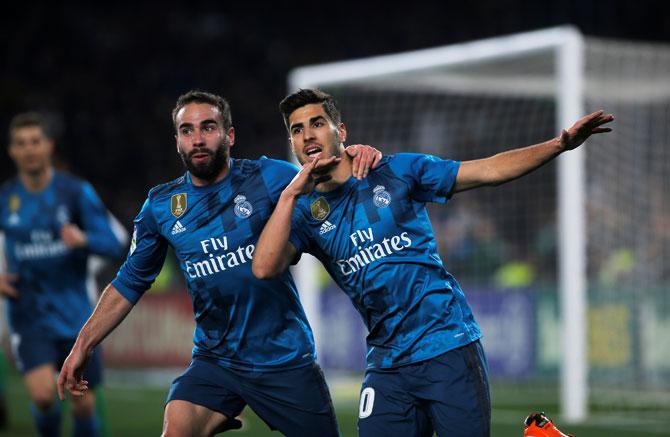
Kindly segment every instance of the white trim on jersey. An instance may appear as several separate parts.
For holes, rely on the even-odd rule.
[[[99,272],[102,271],[108,262],[106,258],[98,255],[89,255],[87,259],[86,288],[88,298],[92,305],[96,304],[99,298],[99,286],[96,281],[96,277]],[[127,245],[129,240],[129,234],[120,222],[120,221],[108,211],[107,212],[107,216],[110,227],[118,242],[123,245]]]

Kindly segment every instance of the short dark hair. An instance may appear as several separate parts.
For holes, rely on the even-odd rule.
[[[335,125],[339,125],[341,121],[341,115],[334,98],[329,94],[318,89],[302,89],[289,95],[282,100],[279,105],[280,112],[282,113],[287,130],[289,129],[289,117],[294,111],[309,104],[320,103],[328,116]]]
[[[172,112],[172,118],[175,131],[177,130],[177,126],[176,117],[178,112],[185,106],[192,103],[202,103],[214,106],[218,109],[221,115],[223,123],[223,126],[226,130],[232,126],[232,117],[229,103],[222,97],[208,92],[196,90],[192,90],[180,96],[179,96]]]
[[[49,125],[43,115],[37,112],[32,111],[16,114],[11,120],[9,124],[9,131],[10,141],[13,130],[29,127],[40,127],[47,138],[52,138],[52,136]]]

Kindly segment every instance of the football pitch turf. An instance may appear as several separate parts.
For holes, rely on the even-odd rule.
[[[591,415],[587,425],[573,426],[563,425],[557,415],[557,392],[549,388],[540,389],[507,385],[494,385],[492,390],[493,406],[492,436],[497,437],[519,437],[523,435],[522,421],[531,410],[543,409],[556,420],[561,431],[574,433],[576,437],[630,437],[670,436],[670,406],[664,405],[660,408],[640,407],[616,410],[611,407],[601,410],[596,409]],[[163,404],[169,384],[160,388],[129,384],[110,384],[104,390],[107,430],[108,437],[160,436],[162,422]],[[359,380],[353,379],[330,381],[341,433],[343,437],[356,437],[357,403]],[[36,436],[31,420],[27,395],[18,376],[12,372],[8,387],[8,397],[10,412],[10,429],[0,432],[0,436]],[[247,408],[243,413],[244,429],[226,434],[231,436],[250,437],[279,436],[278,432],[273,432]],[[69,413],[64,418],[65,437],[70,435]]]

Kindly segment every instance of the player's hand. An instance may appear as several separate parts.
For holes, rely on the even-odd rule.
[[[75,346],[66,359],[61,369],[57,382],[58,395],[61,400],[65,400],[65,388],[74,396],[82,396],[88,389],[88,382],[82,378],[83,373],[89,357],[79,350]]]
[[[374,147],[367,145],[356,144],[348,146],[345,150],[348,155],[353,158],[352,169],[353,176],[360,180],[366,177],[370,169],[376,168],[382,157],[382,153]]]
[[[18,279],[18,276],[15,274],[0,274],[0,295],[10,298],[17,299],[19,296],[18,290],[11,284],[15,283]]]
[[[60,233],[61,238],[66,246],[71,249],[78,248],[85,246],[87,242],[86,234],[77,226],[75,224],[67,223],[62,226]]]
[[[579,120],[570,128],[566,130],[564,129],[561,134],[561,145],[566,150],[572,150],[584,143],[592,134],[609,132],[613,129],[600,127],[601,126],[614,120],[613,114],[605,114],[603,110],[600,110],[583,117]]]
[[[310,162],[305,164],[286,188],[284,192],[297,197],[302,194],[308,193],[314,190],[315,186],[332,178],[329,173],[342,159],[338,157],[332,156],[326,159],[317,158]]]

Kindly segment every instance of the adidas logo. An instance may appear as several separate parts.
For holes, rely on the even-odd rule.
[[[336,226],[328,221],[327,220],[321,225],[320,230],[320,235],[322,235],[336,228]]]
[[[171,233],[173,235],[174,235],[178,234],[187,230],[186,229],[181,223],[178,219],[172,228]]]

